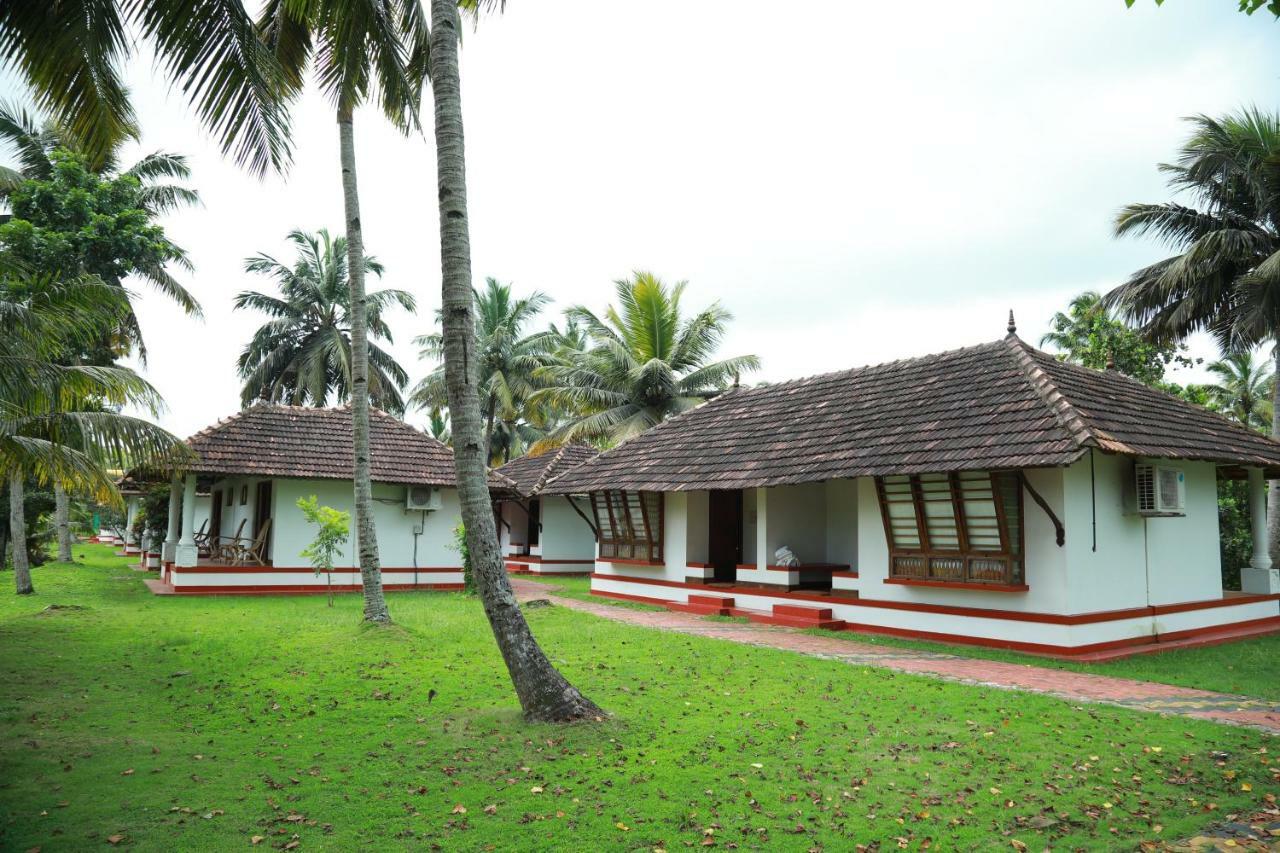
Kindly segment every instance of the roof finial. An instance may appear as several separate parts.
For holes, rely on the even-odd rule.
[[[1008,318],[1007,331],[1010,334],[1016,334],[1017,328],[1014,316],[1014,311],[1010,309]]]
[[[1107,351],[1106,370],[1111,371],[1115,371],[1117,368],[1116,362],[1114,356],[1114,351],[1109,347]]]

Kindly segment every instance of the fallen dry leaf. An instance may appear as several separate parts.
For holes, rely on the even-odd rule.
[[[250,837],[251,844],[256,845],[260,843],[265,840],[264,836],[256,835]]]
[[[465,806],[461,804],[456,804],[452,810],[452,814],[466,814],[467,810]]]
[[[108,836],[107,840],[110,844],[115,845],[119,844],[124,840],[124,836],[119,834]]]

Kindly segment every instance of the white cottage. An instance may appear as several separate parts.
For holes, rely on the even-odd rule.
[[[515,493],[495,503],[500,545],[509,571],[519,573],[548,574],[589,574],[595,561],[596,529],[592,520],[589,499],[584,495],[561,494],[542,497],[541,490],[548,481],[594,458],[600,452],[591,446],[572,444],[535,456],[529,455],[507,463],[495,470],[514,484]]]
[[[354,526],[352,418],[349,407],[325,409],[258,403],[186,440],[198,460],[172,479],[170,526],[164,546],[161,582],[153,584],[157,592],[209,594],[325,591],[327,578],[317,576],[303,551],[316,535],[296,505],[298,500],[315,494],[321,504],[353,513],[353,534],[333,572],[334,589],[357,590],[361,582]],[[461,521],[451,449],[385,412],[371,411],[371,461],[375,526],[385,589],[460,589],[463,585],[461,557],[454,547],[454,529]],[[210,493],[209,524],[205,535],[200,537],[191,496],[206,487]],[[511,485],[494,473],[489,486],[498,495]],[[240,544],[239,556],[231,557],[225,545]]]
[[[1267,557],[1264,477],[1280,475],[1280,444],[1113,371],[1096,371],[1061,362],[1019,340],[1010,320],[1010,336],[992,343],[926,357],[731,392],[670,420],[548,482],[541,495],[589,493],[600,536],[591,589],[599,596],[655,602],[694,612],[743,614],[761,622],[837,628],[1098,658],[1164,642],[1212,642],[1280,629],[1280,576]],[[1216,486],[1222,476],[1250,480],[1255,554],[1238,593],[1222,590]]]
[[[133,525],[142,509],[142,502],[148,485],[138,480],[130,472],[117,481],[118,490],[125,501],[125,513],[124,532],[118,537],[122,542],[122,550],[117,552],[117,556],[139,556],[138,568],[147,570],[161,570],[161,541],[152,542],[148,540],[145,533],[137,537],[133,536]],[[197,536],[207,532],[211,509],[211,497],[207,488],[198,488],[195,503],[194,526]],[[101,535],[97,541],[104,541]]]

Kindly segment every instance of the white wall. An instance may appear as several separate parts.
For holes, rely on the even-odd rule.
[[[1068,468],[1065,477],[1068,510],[1068,562],[1071,581],[1069,592],[1072,613],[1194,601],[1222,596],[1216,469],[1211,463],[1163,463],[1185,470],[1187,511],[1184,517],[1144,518],[1133,512],[1133,459],[1096,453],[1094,457],[1094,486],[1097,514],[1097,552],[1093,551],[1092,510],[1089,463],[1087,458]]]
[[[709,558],[709,493],[705,491],[686,492],[686,507],[687,519],[685,540],[687,562],[707,562]]]
[[[744,565],[755,565],[758,561],[757,554],[758,550],[757,543],[758,524],[761,511],[758,501],[760,489],[744,489],[743,494],[743,538],[742,561]]]
[[[542,559],[547,562],[558,560],[590,560],[595,556],[596,541],[591,528],[570,503],[568,497],[561,495],[551,495],[540,498],[540,515],[542,526],[540,538]],[[591,510],[589,502],[579,498],[578,507],[590,518]]]
[[[835,480],[824,483],[825,496],[826,550],[825,562],[840,565],[847,565],[856,570],[858,561],[858,496],[856,480]]]
[[[404,510],[405,486],[380,483],[373,483],[374,515],[381,564],[385,568],[430,568],[457,567],[461,565],[460,554],[452,549],[453,529],[460,521],[460,510],[455,488],[441,489],[442,509],[426,513]],[[273,565],[280,567],[308,567],[309,561],[300,553],[314,538],[314,527],[307,523],[296,504],[299,498],[315,495],[320,503],[352,514],[352,537],[335,566],[358,567],[354,529],[354,499],[352,485],[349,481],[277,479],[274,483],[272,550]],[[416,544],[416,558],[414,531],[421,528]]]
[[[785,545],[793,551],[802,563],[826,562],[827,548],[826,535],[827,529],[826,484],[820,482],[768,488],[764,542],[765,552],[757,555],[757,563],[773,564],[776,550]]]
[[[503,553],[507,554],[522,549],[527,542],[528,524],[528,515],[525,509],[520,506],[514,501],[503,501],[500,505],[500,543],[503,547]]]
[[[196,497],[194,517],[194,530],[198,531],[203,528],[207,529],[207,523],[210,519],[211,499],[211,495],[199,495]]]

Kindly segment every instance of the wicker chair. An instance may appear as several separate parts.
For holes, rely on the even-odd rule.
[[[233,562],[236,553],[236,549],[241,540],[241,534],[249,519],[245,518],[241,520],[235,534],[230,537],[212,536],[209,545],[209,559],[227,562]]]
[[[271,530],[272,519],[267,518],[256,536],[250,544],[245,540],[234,546],[234,563],[238,565],[248,565],[248,561],[252,560],[260,566],[266,566],[266,561],[267,539]]]

